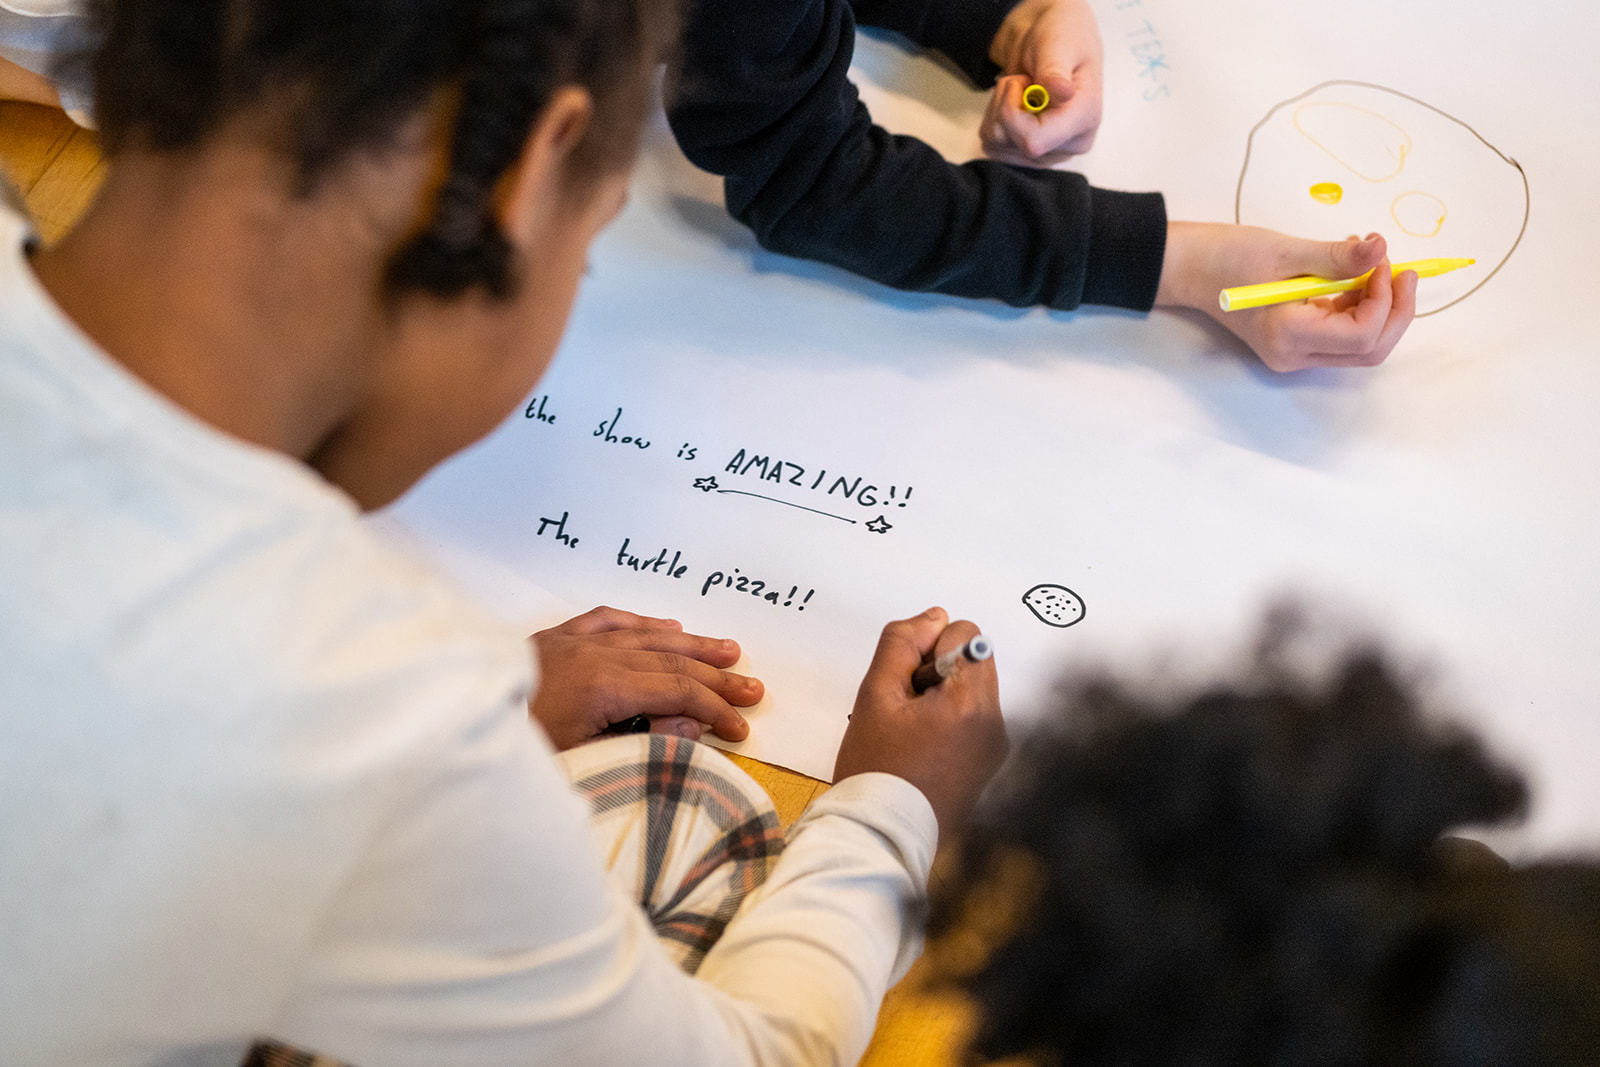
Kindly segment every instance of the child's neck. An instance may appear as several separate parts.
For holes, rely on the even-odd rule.
[[[370,246],[377,236],[361,232],[330,197],[293,198],[275,163],[263,154],[223,146],[199,156],[170,157],[131,153],[116,162],[97,199],[75,230],[33,259],[40,282],[78,326],[135,374],[194,414],[234,436],[305,459],[336,427],[362,390],[379,316],[371,297],[378,284]],[[367,285],[352,284],[363,272],[375,275]]]

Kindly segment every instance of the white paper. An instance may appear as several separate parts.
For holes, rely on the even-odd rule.
[[[719,182],[685,164],[659,120],[651,129],[628,209],[600,241],[560,357],[527,406],[483,443],[439,469],[390,514],[499,610],[534,629],[599,603],[680,619],[690,631],[737,638],[768,690],[742,752],[825,778],[881,624],[938,602],[994,639],[1008,719],[1036,715],[1061,671],[1105,663],[1148,672],[1169,661],[1219,663],[1249,636],[1268,600],[1285,592],[1353,612],[1405,656],[1429,663],[1458,708],[1531,774],[1537,792],[1528,842],[1593,846],[1600,835],[1600,713],[1599,433],[1600,349],[1586,313],[1600,228],[1590,189],[1600,165],[1593,79],[1567,42],[1596,39],[1597,18],[1587,6],[1553,4],[1495,13],[1439,3],[1316,5],[1109,0],[1097,6],[1107,53],[1105,122],[1093,152],[1073,164],[1103,187],[1164,191],[1172,218],[1270,224],[1321,239],[1384,231],[1399,258],[1473,256],[1483,268],[1421,282],[1425,311],[1383,367],[1274,376],[1200,315],[1089,310],[1068,314],[896,292],[828,267],[769,254],[722,211]],[[862,40],[855,70],[876,119],[961,159],[975,156],[984,98],[936,62],[885,39]],[[1312,198],[1309,187],[1332,180],[1344,187],[1337,205]],[[1039,585],[1048,589],[1053,621],[1024,602]]]

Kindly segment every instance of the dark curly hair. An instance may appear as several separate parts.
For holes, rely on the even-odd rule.
[[[1017,764],[960,842],[931,900],[932,961],[941,983],[969,993],[979,1017],[968,1051],[972,1061],[1021,1055],[1068,1064],[1578,1064],[1600,1059],[1600,867],[1571,861],[1514,870],[1478,845],[1487,862],[1462,862],[1468,843],[1440,836],[1452,826],[1498,822],[1522,812],[1527,796],[1520,777],[1488,756],[1473,736],[1423,715],[1413,689],[1379,653],[1353,650],[1329,680],[1309,682],[1266,653],[1243,684],[1170,699],[1149,699],[1104,676],[1067,690],[1059,712],[1016,746]]]
[[[573,167],[580,172],[625,165],[633,152],[655,69],[676,33],[676,4],[662,0],[91,0],[93,54],[87,57],[96,89],[96,116],[109,154],[136,146],[165,153],[196,147],[241,114],[266,117],[307,194],[328,171],[354,153],[383,148],[433,93],[442,89],[458,91],[459,103],[449,167],[430,220],[394,257],[388,274],[393,287],[453,296],[477,285],[500,297],[515,291],[509,245],[491,213],[495,183],[514,161],[535,119],[557,88],[571,83],[591,92],[597,113],[574,152]]]

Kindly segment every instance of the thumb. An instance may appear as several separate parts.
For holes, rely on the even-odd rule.
[[[650,732],[669,734],[698,741],[709,728],[692,717],[680,715],[657,716],[650,719]]]
[[[1298,265],[1304,273],[1335,279],[1351,278],[1367,273],[1385,258],[1388,250],[1383,236],[1374,233],[1361,240],[1352,238],[1331,242],[1308,242],[1306,261]]]
[[[912,618],[892,621],[884,627],[866,678],[863,682],[863,691],[876,678],[881,685],[897,689],[907,685],[910,675],[934,649],[948,622],[947,612],[936,606]]]
[[[1059,107],[1071,99],[1076,90],[1071,71],[1062,71],[1057,67],[1051,67],[1037,72],[1030,80],[1044,87],[1050,95],[1050,108]]]

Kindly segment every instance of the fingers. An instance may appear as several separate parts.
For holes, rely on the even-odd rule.
[[[740,659],[742,652],[738,643],[730,639],[712,638],[685,632],[677,620],[651,618],[608,607],[598,607],[582,615],[534,635],[536,639],[551,636],[587,638],[596,645],[609,648],[672,653],[693,658],[716,667],[729,668]]]
[[[980,127],[980,137],[986,152],[995,155],[1002,154],[1013,148],[1007,119],[1010,113],[1022,109],[1022,93],[1028,81],[1022,75],[1006,75],[997,79],[990,95]]]
[[[1098,118],[1093,128],[1087,130],[1061,145],[1059,149],[1052,155],[1067,157],[1084,154],[1092,149],[1096,139],[1098,130]]]
[[[1284,335],[1290,347],[1297,350],[1336,356],[1356,356],[1371,351],[1387,320],[1391,304],[1391,286],[1388,261],[1381,261],[1372,272],[1362,300],[1345,310],[1337,311],[1331,305],[1314,303],[1284,308]]]
[[[641,653],[639,658],[621,663],[602,684],[607,690],[602,698],[610,722],[641,714],[657,719],[685,717],[709,728],[725,740],[740,741],[748,737],[749,725],[736,708],[752,706],[760,700],[765,691],[759,680],[714,669],[691,659],[667,655],[656,657]]]
[[[1391,265],[1385,259],[1374,268],[1365,291],[1348,293],[1333,301],[1281,309],[1281,314],[1292,323],[1282,331],[1282,350],[1277,355],[1279,366],[1268,360],[1277,369],[1299,369],[1312,366],[1376,366],[1387,358],[1414,319],[1417,275],[1409,270],[1391,280]]]
[[[1052,67],[1040,70],[1032,80],[1046,88],[1050,95],[1050,107],[1066,107],[1077,101],[1078,86],[1073,71],[1063,71],[1058,68]]]
[[[1406,270],[1393,279],[1393,293],[1389,315],[1374,349],[1381,352],[1378,361],[1387,358],[1411,324],[1416,314],[1416,296],[1419,277],[1414,271]]]
[[[534,636],[542,679],[530,709],[559,749],[587,740],[610,724],[640,715],[694,720],[694,727],[668,721],[661,729],[696,738],[705,726],[732,742],[745,739],[749,728],[738,708],[755,705],[765,694],[760,680],[726,670],[742,657],[737,642],[686,633],[676,620],[657,619],[602,606]]]
[[[970,698],[966,691],[967,686],[994,687],[997,679],[997,665],[992,657],[979,662],[960,661],[942,682],[921,694],[926,696],[935,690],[940,690],[959,703],[966,703]],[[950,624],[940,636],[931,658],[936,658],[962,646],[980,633],[979,627],[971,621],[960,620]]]
[[[1082,153],[1091,147],[1102,120],[1103,107],[1098,70],[1086,63],[1070,75],[1047,73],[1040,76],[1039,81],[1051,92],[1051,106],[1037,116],[1041,120],[1035,144],[1024,144],[1038,156],[1047,152]]]
[[[976,624],[967,620],[959,620],[947,625],[940,635],[931,653],[931,658],[936,658],[960,647],[981,632]]]
[[[647,617],[607,606],[600,606],[542,632],[549,632],[584,636],[625,629],[672,630],[681,630],[681,624],[676,620]]]
[[[910,689],[910,676],[934,650],[946,628],[948,615],[941,607],[932,607],[918,616],[891,622],[885,626],[863,683],[863,688],[885,689],[895,692]]]
[[[1310,364],[1328,366],[1376,366],[1388,358],[1415,317],[1417,276],[1413,271],[1406,271],[1389,283],[1393,295],[1387,301],[1387,311],[1370,346],[1356,353],[1318,353],[1311,357]],[[1385,262],[1383,272],[1387,278],[1389,267]]]
[[[592,637],[596,644],[620,651],[632,651],[669,654],[690,658],[718,668],[728,668],[738,662],[742,653],[738,643],[730,639],[714,638],[693,634],[677,629],[641,627],[606,631]]]
[[[764,694],[764,685],[754,677],[716,668],[697,659],[669,652],[628,652],[620,662],[627,667],[642,674],[653,674],[684,678],[713,693],[728,704],[738,707],[747,707],[758,703]]]
[[[942,608],[934,607],[913,618],[891,622],[883,630],[878,647],[861,687],[863,694],[874,694],[884,699],[903,700],[916,696],[911,676],[926,662],[960,647],[980,633],[979,628],[969,620],[948,621],[948,615]],[[986,666],[992,672],[993,664],[969,665]]]
[[[982,126],[983,139],[987,150],[996,155],[1015,153],[1028,161],[1045,162],[1086,151],[1092,146],[1102,118],[1102,104],[1096,78],[1093,87],[1086,88],[1071,76],[1052,73],[1032,78],[1019,74],[1007,75],[997,80]],[[1043,112],[1032,112],[1023,107],[1023,89],[1036,81],[1050,92],[1050,103]]]

